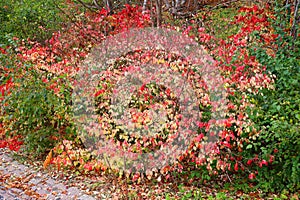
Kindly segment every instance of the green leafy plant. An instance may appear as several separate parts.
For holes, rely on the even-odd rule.
[[[291,36],[286,30],[289,28],[291,13],[286,11],[290,7],[282,7],[277,3],[276,10],[276,19],[271,21],[277,36],[274,47],[275,52],[274,55],[269,55],[266,50],[259,46],[251,51],[252,55],[256,56],[260,63],[266,66],[267,71],[275,75],[275,79],[274,90],[262,90],[256,95],[250,97],[255,99],[256,108],[248,109],[248,113],[255,123],[255,127],[260,133],[258,137],[251,140],[253,147],[251,147],[247,153],[257,154],[263,159],[268,162],[257,167],[259,184],[259,187],[269,191],[277,191],[286,188],[290,190],[295,191],[300,188],[300,158],[299,154],[300,148],[300,106],[300,66],[299,55],[300,43],[299,38]]]
[[[10,35],[24,39],[30,38],[41,42],[51,37],[53,32],[60,29],[64,18],[59,8],[63,6],[63,1],[45,0],[46,1],[31,0],[19,1],[10,0],[6,1],[0,1],[0,16],[1,20],[0,37],[0,43],[6,43],[5,35],[11,34]]]
[[[26,150],[36,156],[41,156],[55,146],[58,141],[69,138],[69,139],[74,138],[75,134],[73,126],[71,122],[71,97],[69,88],[65,85],[62,85],[57,91],[56,82],[61,81],[63,77],[55,78],[48,82],[48,78],[30,67],[32,65],[24,65],[25,70],[18,70],[13,76],[14,87],[9,95],[4,99],[3,104],[4,105],[3,121],[7,130],[7,135],[21,135],[23,138]]]

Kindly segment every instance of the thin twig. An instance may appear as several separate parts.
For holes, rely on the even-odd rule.
[[[219,3],[211,8],[210,11],[220,6],[232,3],[239,1],[240,0],[230,0],[232,1],[228,1],[221,3]]]
[[[93,2],[95,6],[98,10],[101,10],[102,9],[99,5],[97,1],[98,0],[93,0]]]
[[[231,184],[232,182],[229,175],[228,176],[228,171],[226,171],[226,175],[228,179],[230,182]]]
[[[77,1],[84,6],[86,8],[93,12],[94,12],[96,11],[92,9],[95,9],[95,6],[88,5],[80,0]]]

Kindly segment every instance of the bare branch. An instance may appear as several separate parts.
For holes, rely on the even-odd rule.
[[[210,9],[211,10],[212,10],[220,6],[232,3],[239,1],[237,0],[229,0],[231,1],[222,2],[224,3],[219,3]]]
[[[298,13],[300,0],[295,0],[294,5],[295,3],[294,15],[293,24],[291,30],[290,35],[294,37],[294,40],[296,40],[297,36],[297,29],[296,27],[299,22],[299,18],[297,17]]]
[[[113,9],[113,4],[112,6],[111,0],[103,0],[103,2],[105,6],[105,8],[110,12],[108,13],[112,13]]]
[[[100,5],[99,7],[99,3],[98,5],[97,0],[93,0],[93,2],[96,8],[100,10],[101,9],[102,9]]]
[[[95,7],[91,5],[89,5],[85,3],[80,0],[77,0],[78,2],[86,8],[90,10],[91,11],[95,11],[92,9],[95,9]]]
[[[169,0],[164,0],[165,4],[167,9],[170,9],[170,5],[168,1]]]
[[[144,13],[146,11],[147,7],[148,0],[144,0],[143,3],[142,9]]]

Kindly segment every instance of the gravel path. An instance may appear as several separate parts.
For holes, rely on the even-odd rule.
[[[0,200],[23,200],[32,199],[67,200],[73,199],[82,200],[92,200],[96,198],[88,195],[77,187],[69,187],[58,180],[53,179],[49,174],[45,173],[38,169],[33,169],[26,166],[14,160],[8,150],[0,148]]]

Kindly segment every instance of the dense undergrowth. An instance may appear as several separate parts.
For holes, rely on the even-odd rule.
[[[125,8],[111,15],[104,9],[97,12],[89,12],[72,3],[58,3],[72,9],[65,9],[65,15],[62,19],[69,19],[69,23],[62,23],[61,19],[45,21],[44,16],[49,12],[56,16],[57,5],[48,4],[52,9],[41,10],[31,6],[36,1],[31,1],[23,9],[33,9],[42,16],[24,16],[19,7],[14,8],[8,5],[1,5],[8,26],[1,30],[0,65],[1,81],[0,91],[1,105],[0,132],[1,136],[0,146],[16,150],[20,148],[31,156],[42,160],[48,154],[44,167],[52,163],[57,169],[66,168],[76,170],[82,173],[114,174],[139,183],[148,179],[191,185],[221,179],[225,182],[230,182],[238,189],[249,190],[260,189],[265,192],[298,191],[300,179],[299,132],[300,128],[299,37],[292,29],[299,27],[293,25],[295,6],[291,5],[284,7],[279,3],[271,5],[244,7],[239,4],[232,4],[230,8],[206,9],[201,10],[190,19],[174,19],[165,13],[165,23],[163,27],[173,29],[195,39],[215,60],[215,64],[223,78],[227,96],[226,114],[222,120],[216,121],[211,119],[212,101],[204,95],[207,91],[198,78],[200,86],[195,89],[199,94],[199,110],[204,118],[199,123],[198,131],[189,147],[175,162],[160,169],[155,169],[141,173],[128,174],[110,169],[107,163],[101,162],[85,149],[77,132],[72,116],[72,90],[75,78],[81,63],[93,47],[100,44],[108,37],[133,28],[144,28],[152,26],[151,15],[142,13],[140,7],[126,5]],[[142,124],[144,119],[140,114],[149,109],[150,102],[149,98],[167,90],[168,88],[147,84],[140,92],[131,106],[137,111],[136,122]],[[105,78],[105,84],[101,82],[97,96],[98,113],[102,115],[109,106],[108,98],[114,85],[113,81]],[[156,53],[156,58],[152,62],[168,66],[183,67],[182,73],[190,66],[179,56],[168,57],[163,54]],[[136,153],[138,139],[119,132],[114,133],[116,127],[111,123],[108,132],[115,142],[133,147]],[[219,138],[212,154],[203,156],[201,152],[210,130],[217,123],[221,129],[215,133]],[[169,124],[169,129],[162,129],[156,138],[145,139],[150,146],[142,148],[143,152],[158,148],[158,141],[166,141],[160,136],[168,137],[175,129]],[[112,78],[122,75],[124,69],[128,67],[127,62],[137,59],[145,62],[143,52],[137,56],[125,55],[118,63],[118,69],[111,70],[117,74],[107,77]],[[168,91],[161,101],[153,102],[159,103],[176,101]],[[31,25],[20,30],[19,23]],[[44,28],[53,30],[53,35],[43,31]],[[174,112],[168,123],[177,118]]]

